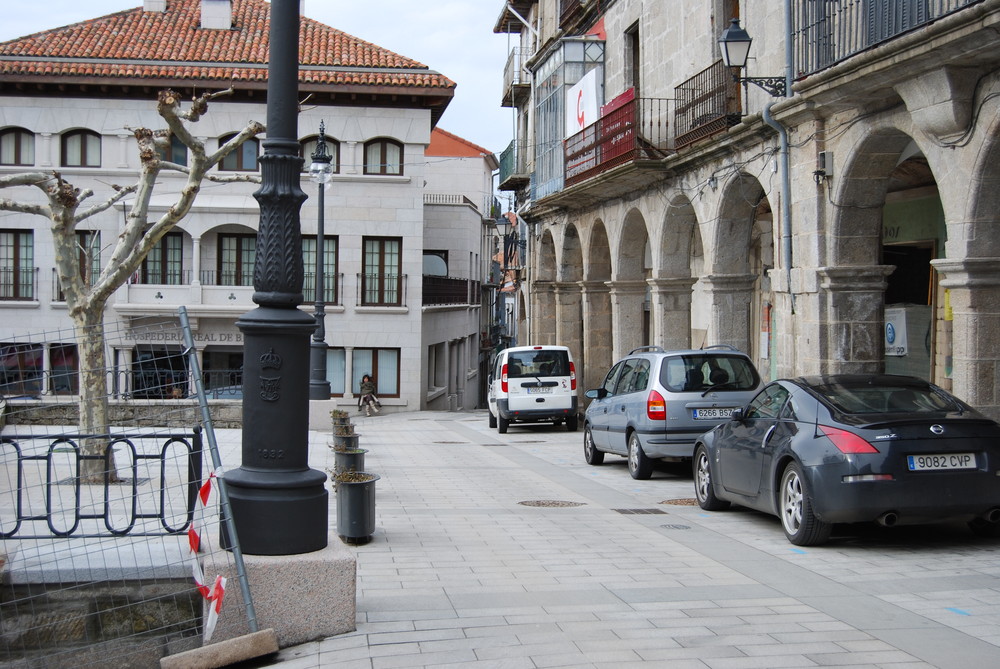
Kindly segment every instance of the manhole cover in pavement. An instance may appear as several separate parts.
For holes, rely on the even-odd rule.
[[[660,526],[665,529],[680,530],[685,530],[690,529],[690,526],[678,524],[665,524]]]
[[[683,506],[696,506],[698,503],[696,499],[692,498],[681,498],[677,499],[665,500],[659,503],[663,504]]]
[[[576,507],[585,505],[584,503],[578,502],[555,500],[531,500],[518,502],[518,504],[531,507]]]

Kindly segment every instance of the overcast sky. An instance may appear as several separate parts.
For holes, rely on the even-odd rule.
[[[456,94],[439,124],[441,128],[458,135],[499,155],[512,138],[512,111],[500,107],[503,70],[509,49],[507,36],[494,34],[492,30],[503,6],[502,0],[439,0],[429,3],[412,0],[305,0],[305,15],[342,31],[420,62],[457,82]],[[139,6],[143,0],[41,0],[37,3],[3,0],[3,19],[0,23],[0,42]]]

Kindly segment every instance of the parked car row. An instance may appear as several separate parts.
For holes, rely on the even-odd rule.
[[[666,351],[656,346],[636,349],[614,364],[600,386],[583,393],[591,401],[584,415],[584,458],[589,465],[602,465],[607,454],[624,456],[633,479],[650,479],[657,461],[691,463],[696,500],[702,509],[719,512],[735,504],[777,516],[790,543],[811,546],[827,541],[835,524],[874,522],[884,526],[964,520],[977,535],[1000,538],[1000,425],[939,387],[916,377],[892,375],[829,375],[782,379],[764,384],[749,356],[729,346],[715,346],[696,350]],[[508,349],[497,356],[489,381],[490,426],[504,433],[511,422],[565,421],[570,430],[576,430],[575,372],[568,348],[535,346]],[[556,351],[566,376],[541,368],[540,362]]]

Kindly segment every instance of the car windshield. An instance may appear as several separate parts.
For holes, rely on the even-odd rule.
[[[662,366],[660,373],[660,382],[666,389],[676,392],[700,392],[714,389],[739,391],[750,390],[758,386],[759,378],[754,367],[747,358],[740,356],[722,355],[716,354],[692,354],[669,357]]]
[[[508,378],[547,376],[569,376],[569,363],[567,351],[542,349],[544,350],[535,350],[511,352],[508,357]]]
[[[963,409],[950,398],[935,391],[934,387],[887,383],[876,385],[864,382],[833,382],[811,386],[813,390],[840,412],[846,414],[911,413],[932,413]]]

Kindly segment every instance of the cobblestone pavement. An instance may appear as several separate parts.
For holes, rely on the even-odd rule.
[[[692,478],[685,468],[663,467],[648,481],[631,480],[623,459],[611,456],[603,466],[589,467],[582,458],[582,435],[551,426],[514,427],[504,436],[488,428],[486,413],[420,413],[354,418],[369,471],[377,472],[377,529],[372,543],[350,549],[357,555],[357,632],[282,650],[271,662],[287,669],[314,667],[495,667],[499,668],[668,666],[672,669],[726,669],[796,667],[1000,667],[1000,541],[976,538],[963,527],[844,528],[822,547],[799,548],[787,543],[776,518],[741,509],[709,514],[693,504]],[[311,466],[331,465],[326,433],[311,432]]]

